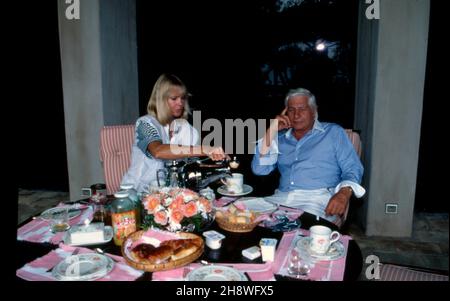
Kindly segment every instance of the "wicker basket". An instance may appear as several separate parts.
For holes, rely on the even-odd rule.
[[[216,221],[220,228],[230,232],[236,232],[240,233],[251,232],[260,222],[260,221],[249,223],[233,223],[229,222],[228,218],[225,216],[222,217],[216,216]]]
[[[136,269],[143,270],[149,272],[161,271],[173,269],[186,265],[194,261],[199,258],[202,254],[204,250],[204,243],[203,239],[199,236],[195,234],[186,232],[181,232],[176,234],[181,238],[188,239],[196,238],[200,238],[202,242],[201,246],[193,253],[185,257],[179,259],[157,264],[153,264],[141,262],[136,261],[125,249],[126,247],[135,241],[139,240],[145,231],[141,230],[130,234],[125,240],[122,245],[121,251],[126,263]]]

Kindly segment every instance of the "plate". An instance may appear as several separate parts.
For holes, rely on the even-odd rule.
[[[248,281],[247,277],[241,272],[233,268],[224,266],[208,265],[209,266],[204,266],[196,269],[190,272],[186,277],[186,281]]]
[[[345,248],[341,241],[337,241],[333,243],[332,243],[327,253],[323,254],[318,254],[311,250],[309,246],[311,239],[310,237],[302,237],[297,241],[296,245],[296,249],[297,248],[302,252],[307,252],[313,258],[319,260],[335,260],[344,257],[346,252],[345,253]]]
[[[79,254],[70,256],[58,263],[52,271],[52,275],[55,279],[65,281],[89,281],[101,278],[107,275],[114,267],[114,263],[112,259],[103,255],[95,253],[87,253],[83,254]]]
[[[244,184],[243,187],[243,191],[240,193],[229,192],[226,187],[226,185],[223,185],[217,189],[217,192],[223,195],[228,196],[243,196],[248,194],[252,192],[253,190],[253,189],[250,185]]]
[[[113,228],[110,226],[105,226],[104,229],[104,240],[90,243],[78,244],[73,244],[71,243],[70,234],[69,232],[66,232],[63,238],[64,244],[74,246],[85,246],[101,244],[109,242],[113,237]]]
[[[270,213],[274,212],[277,208],[275,204],[268,202],[263,198],[259,197],[260,198],[254,197],[246,197],[238,199],[235,203],[236,204],[237,204],[241,203],[245,205],[245,209],[247,209],[261,214],[266,213]]]
[[[40,218],[44,220],[48,220],[52,219],[53,214],[60,212],[63,207],[56,207],[45,210],[42,214],[41,212]],[[68,217],[70,219],[72,219],[79,216],[80,215],[82,210],[81,209],[73,208],[69,208]]]

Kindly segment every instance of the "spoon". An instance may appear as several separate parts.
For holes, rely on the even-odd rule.
[[[117,263],[119,263],[119,261],[113,257],[108,255],[108,254],[105,253],[102,249],[98,248],[96,248],[95,251],[99,254],[106,256],[110,258]]]

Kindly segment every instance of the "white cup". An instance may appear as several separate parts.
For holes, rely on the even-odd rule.
[[[341,236],[339,232],[333,231],[329,228],[325,226],[318,225],[310,227],[310,250],[317,254],[326,254],[328,251],[332,243],[336,242]]]
[[[225,180],[221,179],[224,184],[226,185],[227,189],[228,192],[237,194],[243,192],[243,174],[237,173],[232,173],[232,177],[227,177]]]

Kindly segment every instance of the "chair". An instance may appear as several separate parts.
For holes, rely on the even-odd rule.
[[[119,190],[121,181],[123,176],[130,166],[131,160],[131,151],[134,139],[135,124],[130,125],[105,126],[101,129],[100,136],[100,158],[103,163],[103,167],[107,192],[107,194],[112,194]]]
[[[438,274],[433,271],[429,270],[390,264],[379,264],[380,270],[380,281],[448,281],[448,275]]]
[[[344,129],[347,134],[355,149],[355,150],[359,157],[361,157],[362,151],[362,145],[359,133],[358,132],[351,129]],[[342,227],[347,219],[349,211],[350,205],[350,201],[349,201],[346,208],[344,215],[337,218],[334,223],[337,227],[342,228]]]

